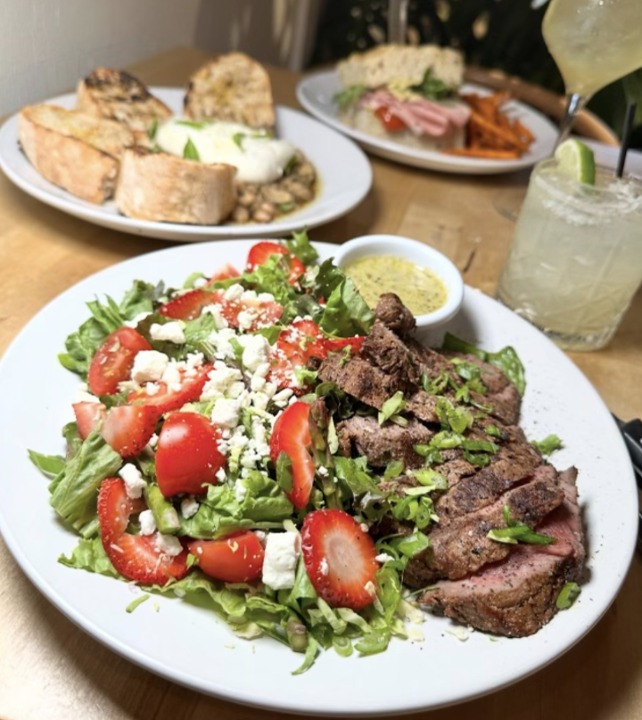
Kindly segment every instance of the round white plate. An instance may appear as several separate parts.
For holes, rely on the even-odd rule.
[[[491,160],[456,156],[436,151],[412,148],[391,140],[375,137],[347,125],[338,118],[338,109],[332,98],[341,89],[336,71],[324,71],[304,78],[297,86],[297,98],[306,110],[323,122],[352,138],[372,153],[405,164],[440,171],[465,174],[496,174],[524,169],[551,155],[558,135],[558,130],[544,115],[517,101],[509,101],[503,109],[510,118],[517,118],[534,134],[535,140],[527,153],[517,160]],[[462,85],[461,92],[476,92],[489,95],[489,89],[475,85]]]
[[[332,651],[322,653],[313,667],[300,677],[290,675],[303,659],[269,637],[249,642],[236,638],[210,611],[177,599],[156,596],[129,614],[124,609],[135,598],[129,584],[57,564],[60,553],[70,554],[77,538],[60,524],[48,503],[47,481],[28,460],[27,448],[50,454],[64,452],[60,429],[73,416],[70,404],[80,381],[57,363],[56,354],[63,350],[64,338],[89,316],[84,302],[105,293],[119,299],[135,278],[179,284],[193,271],[212,272],[225,262],[243,265],[250,242],[217,242],[208,244],[178,246],[120,263],[80,282],[46,306],[17,337],[0,364],[0,450],[4,479],[0,486],[0,532],[20,566],[47,598],[88,633],[130,660],[162,676],[196,690],[238,702],[285,711],[341,716],[411,712],[455,703],[490,692],[526,676],[559,656],[592,628],[616,596],[631,561],[637,529],[637,495],[631,464],[618,430],[595,390],[565,355],[529,324],[480,292],[467,288],[463,309],[448,329],[491,350],[513,344],[525,364],[528,382],[522,422],[532,440],[557,432],[566,445],[553,459],[560,469],[575,464],[579,469],[579,490],[587,529],[590,578],[572,609],[560,613],[534,637],[493,642],[483,633],[473,633],[465,643],[455,637],[450,620],[428,616],[423,626],[425,643],[393,640],[386,653],[364,658],[341,658]],[[322,258],[333,256],[334,245],[318,244]]]
[[[372,183],[372,171],[369,161],[361,149],[349,139],[302,113],[282,106],[276,106],[276,134],[301,149],[317,170],[319,178],[317,197],[301,209],[265,224],[250,223],[246,224],[227,223],[216,226],[205,226],[146,221],[128,218],[119,213],[113,201],[98,205],[86,202],[45,180],[34,168],[18,146],[18,116],[14,115],[6,121],[0,130],[0,166],[9,179],[24,191],[45,203],[77,217],[115,230],[172,241],[192,241],[261,237],[284,237],[295,231],[318,226],[344,215],[361,202],[368,192]],[[181,114],[184,90],[175,88],[151,87],[150,91],[177,113]],[[46,101],[68,108],[75,107],[76,94],[66,94]]]

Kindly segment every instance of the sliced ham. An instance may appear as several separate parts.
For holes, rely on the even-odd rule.
[[[417,138],[423,135],[441,138],[466,125],[470,115],[470,111],[467,106],[459,104],[446,105],[421,98],[409,100],[400,100],[388,90],[378,90],[366,94],[359,100],[359,106],[368,108],[374,112],[380,108],[384,107],[394,116],[398,117]]]

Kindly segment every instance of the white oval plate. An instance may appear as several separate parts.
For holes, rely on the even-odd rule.
[[[119,213],[113,201],[98,205],[81,200],[44,179],[31,164],[18,146],[18,116],[14,115],[6,121],[0,130],[0,166],[9,179],[24,191],[45,203],[77,217],[116,230],[165,240],[193,242],[206,240],[263,237],[284,237],[295,231],[318,226],[342,216],[358,205],[368,192],[372,183],[372,172],[369,160],[355,143],[323,124],[298,111],[286,107],[276,106],[276,131],[278,136],[289,141],[303,152],[316,168],[319,176],[318,192],[315,199],[300,210],[290,213],[271,223],[261,224],[251,223],[243,224],[227,223],[215,226],[205,226],[146,221],[128,218]],[[175,88],[151,87],[150,91],[177,113],[181,114],[184,90]],[[75,107],[76,94],[67,94],[45,101],[68,108]]]
[[[69,555],[77,539],[60,524],[48,502],[47,481],[28,460],[27,448],[50,454],[65,452],[60,432],[63,424],[72,419],[71,400],[78,387],[78,378],[61,367],[56,360],[66,336],[89,316],[84,302],[105,292],[118,300],[135,278],[179,284],[194,270],[211,273],[226,261],[241,266],[251,243],[241,241],[177,246],[117,264],[82,281],[51,302],[21,331],[0,363],[0,452],[4,476],[0,488],[0,531],[19,565],[46,597],[88,633],[128,659],[164,677],[198,691],[246,704],[292,712],[341,716],[400,713],[430,709],[474,698],[519,680],[557,658],[590,630],[614,600],[632,559],[637,529],[637,492],[627,451],[611,416],[591,385],[566,356],[537,330],[487,296],[467,287],[463,309],[447,329],[490,350],[513,344],[525,364],[528,383],[522,423],[532,440],[557,432],[566,446],[553,458],[560,469],[575,463],[579,470],[579,490],[587,529],[590,578],[572,609],[560,613],[534,637],[490,642],[486,634],[473,632],[466,643],[455,638],[450,620],[428,616],[423,626],[425,643],[393,640],[385,653],[365,658],[341,658],[332,651],[322,653],[307,674],[291,676],[303,659],[270,638],[249,642],[238,639],[210,611],[177,599],[156,596],[129,614],[124,609],[136,597],[127,583],[65,567],[56,561],[61,552]],[[318,244],[322,259],[332,256],[336,246]]]
[[[395,141],[373,136],[346,125],[338,116],[338,109],[332,98],[341,89],[336,71],[324,71],[304,78],[297,86],[297,98],[306,110],[323,122],[352,138],[372,153],[401,163],[422,168],[461,174],[496,174],[515,171],[530,167],[538,161],[551,155],[558,135],[558,130],[549,119],[535,110],[517,101],[509,101],[503,109],[510,118],[517,118],[534,134],[535,140],[527,153],[517,160],[497,160],[462,157],[436,151],[411,148]],[[462,85],[461,92],[476,92],[489,95],[489,90],[479,85]]]

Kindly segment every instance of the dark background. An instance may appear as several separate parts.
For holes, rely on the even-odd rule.
[[[464,53],[467,64],[500,69],[558,93],[564,93],[563,81],[542,37],[541,24],[547,6],[531,9],[531,0],[410,0],[408,18],[408,41],[413,44],[432,43],[457,47]],[[345,57],[352,51],[363,50],[386,41],[387,31],[387,0],[326,0],[319,23],[311,65],[330,63]],[[587,106],[617,133],[621,135],[627,103],[633,101],[638,103],[631,146],[642,147],[642,69],[603,89],[592,98]],[[642,8],[641,4],[641,38],[642,43]]]

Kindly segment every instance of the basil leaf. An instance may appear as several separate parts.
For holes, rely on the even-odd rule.
[[[196,147],[189,137],[183,149],[183,158],[189,160],[200,161],[200,156]]]

